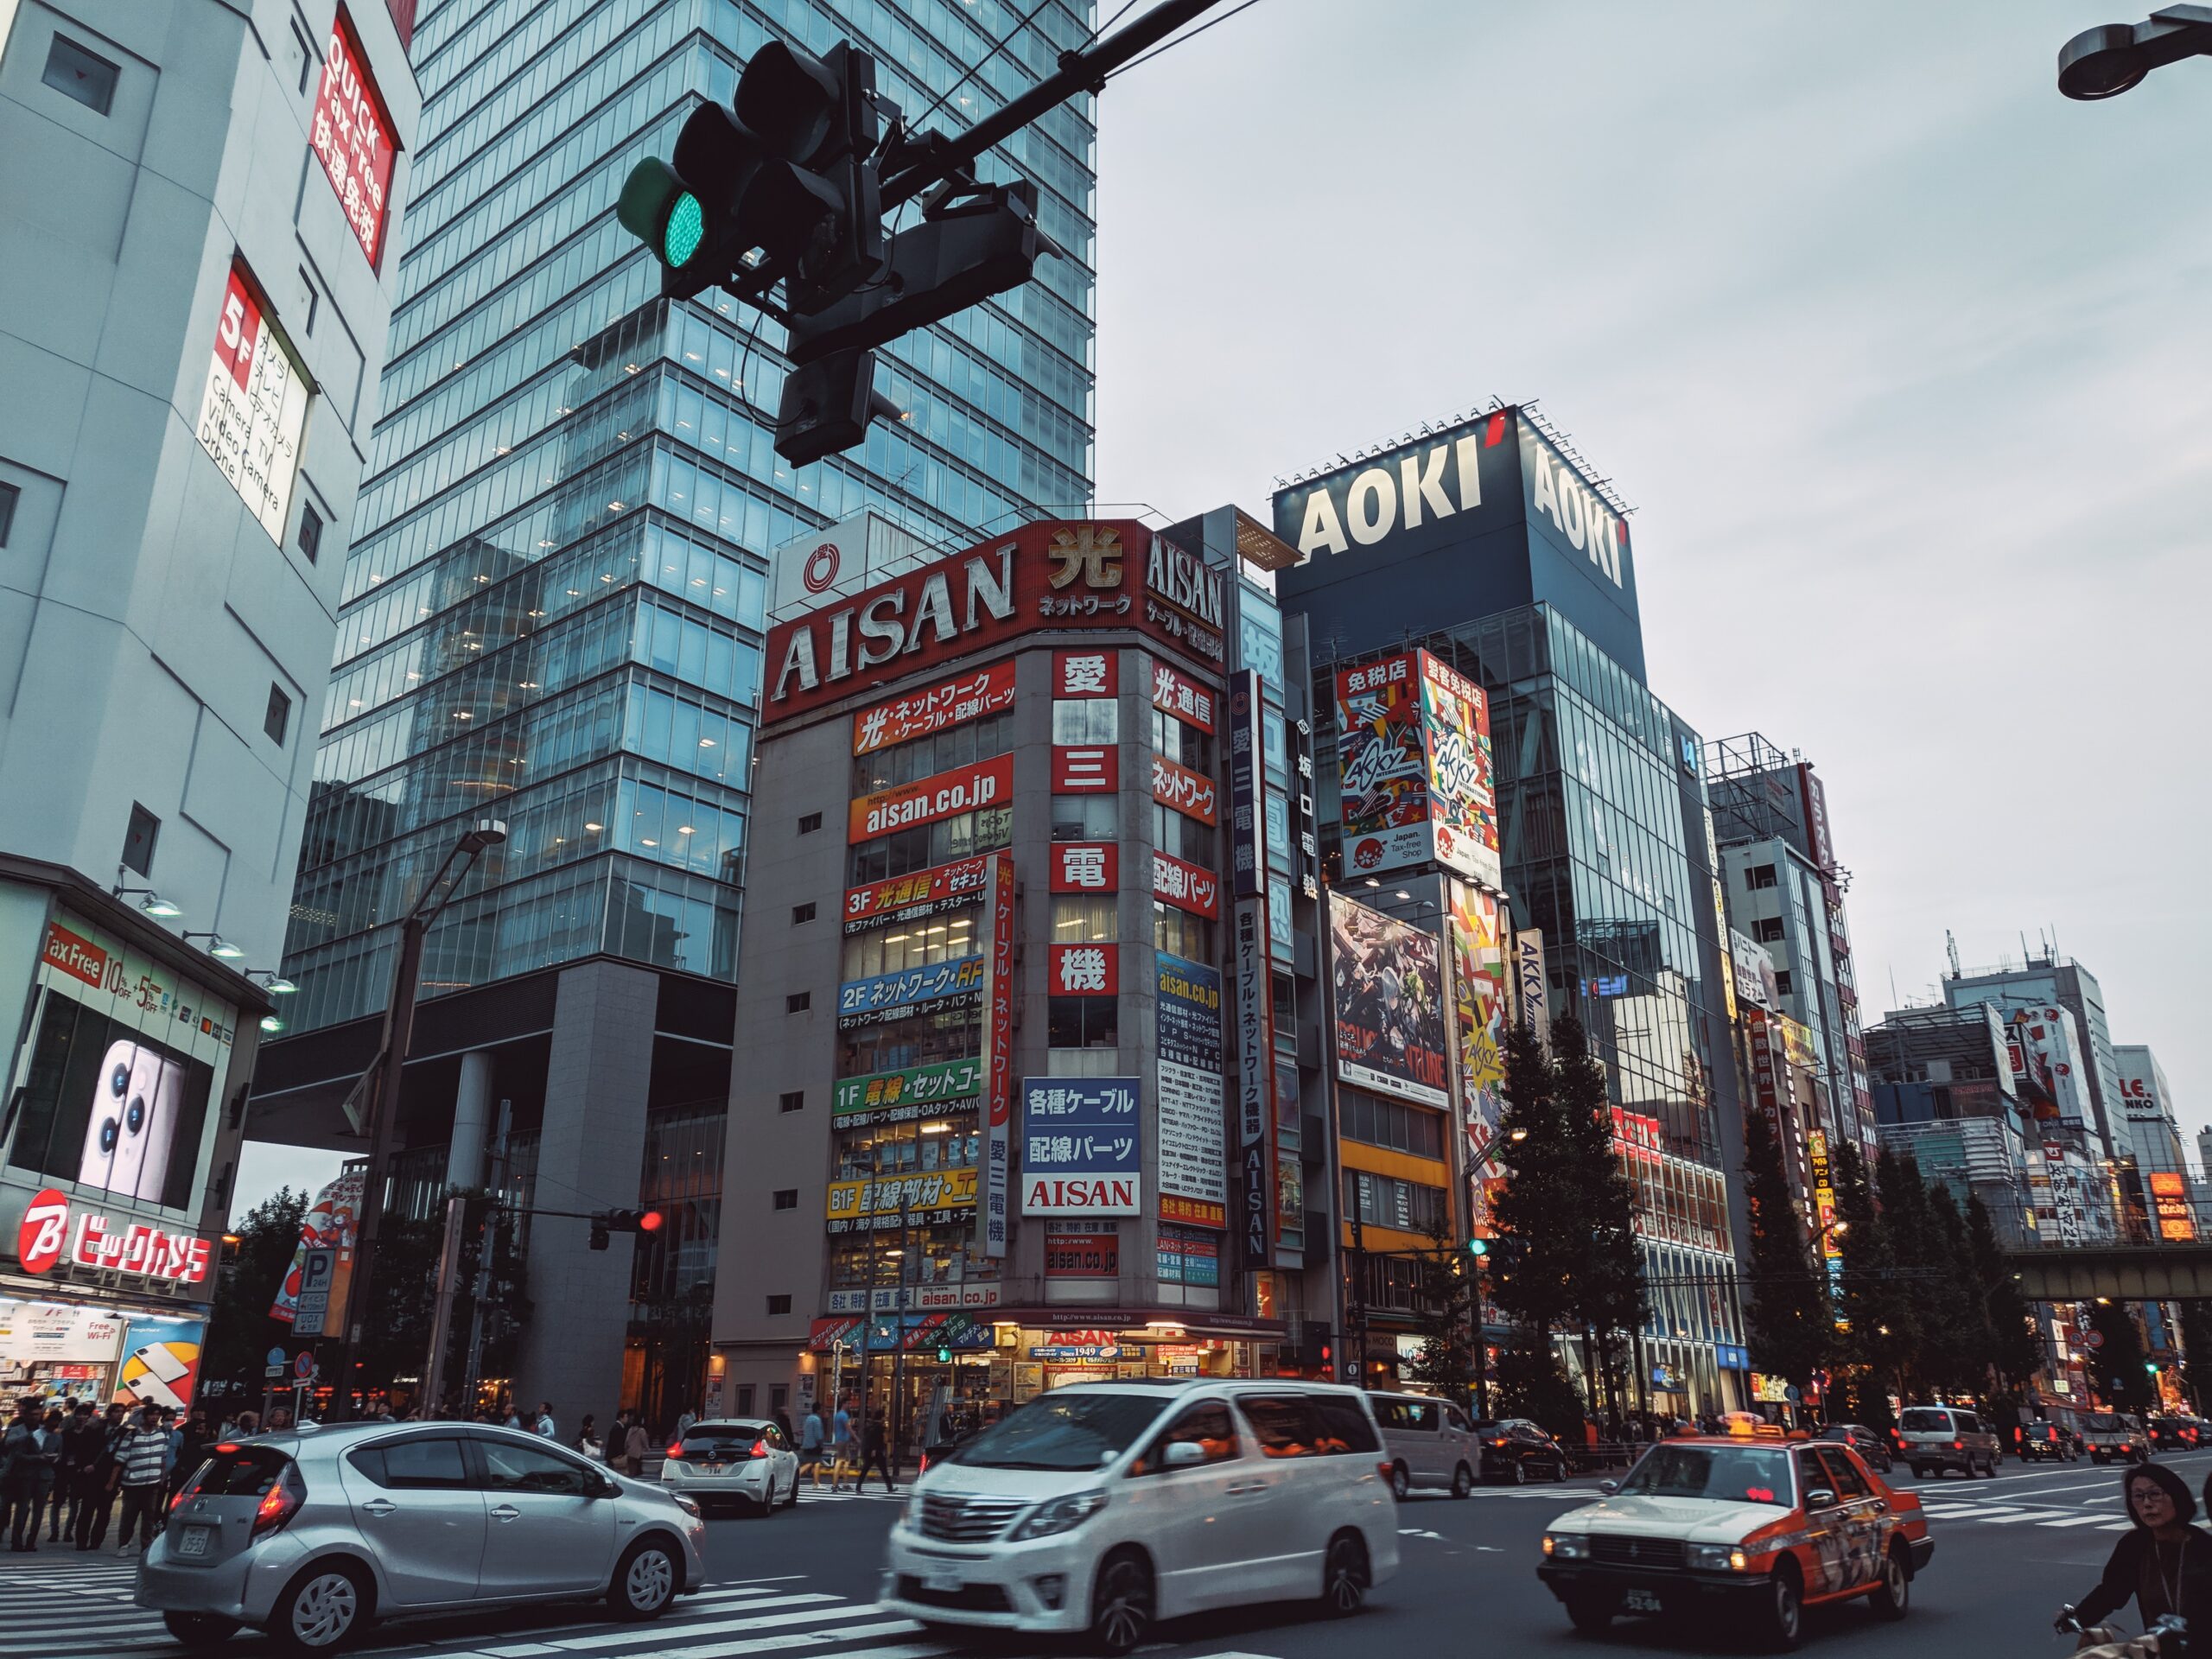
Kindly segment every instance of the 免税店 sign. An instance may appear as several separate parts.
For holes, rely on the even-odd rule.
[[[213,1262],[210,1243],[190,1233],[175,1233],[151,1224],[124,1221],[90,1208],[73,1211],[69,1198],[57,1189],[48,1188],[33,1195],[23,1212],[17,1233],[17,1256],[25,1273],[43,1275],[66,1258],[73,1266],[184,1284],[206,1282]]]
[[[1007,753],[853,799],[849,812],[849,842],[856,844],[912,827],[1010,802],[1013,791],[1014,757]]]

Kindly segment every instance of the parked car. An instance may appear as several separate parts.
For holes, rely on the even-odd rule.
[[[1940,1477],[1946,1470],[1956,1468],[1971,1478],[1977,1471],[1994,1478],[2003,1453],[1999,1436],[1971,1409],[1947,1406],[1907,1406],[1898,1415],[1898,1456],[1910,1465],[1917,1478]]]
[[[216,1444],[172,1505],[163,1529],[141,1558],[136,1603],[161,1612],[170,1632],[188,1647],[219,1648],[243,1626],[257,1627],[295,1654],[332,1651],[379,1619],[499,1605],[605,1598],[622,1618],[655,1618],[702,1578],[703,1523],[695,1503],[656,1484],[617,1476],[566,1448],[524,1432],[479,1425],[378,1421],[290,1430]]]
[[[1788,1649],[1799,1643],[1803,1606],[1867,1597],[1878,1615],[1895,1620],[1908,1611],[1911,1582],[1929,1564],[1935,1547],[1917,1496],[1888,1485],[1844,1443],[1781,1445],[1738,1438],[1700,1437],[1654,1444],[1604,1500],[1563,1514],[1544,1534],[1539,1573],[1580,1630],[1596,1633],[1621,1614],[1729,1613],[1752,1621],[1769,1646]]]
[[[798,1459],[779,1427],[772,1420],[734,1419],[696,1422],[667,1449],[659,1479],[667,1489],[690,1496],[704,1509],[714,1503],[741,1503],[766,1514],[779,1503],[791,1506],[798,1502]]]
[[[2147,1436],[2151,1447],[2155,1451],[2186,1452],[2196,1449],[2200,1444],[2201,1431],[2196,1420],[2180,1415],[2162,1415],[2150,1418],[2147,1427]]]
[[[1569,1459],[1564,1447],[1538,1425],[1528,1420],[1509,1419],[1476,1422],[1473,1427],[1481,1448],[1480,1478],[1521,1484],[1533,1479],[1564,1480],[1569,1471]]]
[[[1352,1388],[1299,1382],[1193,1378],[1099,1382],[1053,1389],[980,1433],[918,1478],[889,1537],[880,1608],[930,1626],[1088,1634],[1095,1647],[1119,1656],[1149,1640],[1158,1622],[1204,1610],[1247,1603],[1311,1602],[1323,1615],[1351,1614],[1398,1567],[1398,1519],[1379,1431],[1364,1395]]]
[[[2139,1420],[2132,1414],[2122,1413],[2091,1413],[2085,1424],[2086,1446],[2092,1462],[2101,1465],[2112,1462],[2140,1463],[2151,1456],[2151,1446]]]
[[[1816,1438],[1822,1441],[1849,1445],[1872,1467],[1885,1474],[1892,1471],[1895,1460],[1889,1445],[1884,1437],[1872,1429],[1857,1424],[1828,1424],[1822,1428]]]
[[[1370,1391],[1368,1398],[1381,1433],[1385,1453],[1391,1462],[1389,1482],[1394,1496],[1402,1500],[1415,1488],[1449,1490],[1455,1497],[1465,1498],[1473,1489],[1481,1461],[1481,1447],[1472,1422],[1456,1407],[1430,1396]]]

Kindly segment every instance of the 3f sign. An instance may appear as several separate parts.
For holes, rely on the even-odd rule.
[[[1345,489],[1342,519],[1330,490],[1318,486],[1308,495],[1298,547],[1302,559],[1316,552],[1344,553],[1351,542],[1370,546],[1402,527],[1408,531],[1420,527],[1425,514],[1440,520],[1481,505],[1478,462],[1479,435],[1471,434],[1399,460],[1395,478],[1385,467],[1371,467],[1355,475]],[[1459,494],[1456,506],[1444,486],[1444,472],[1447,456],[1454,461]]]

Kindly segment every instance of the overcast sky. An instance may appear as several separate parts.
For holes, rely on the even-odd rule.
[[[2185,1134],[2212,1120],[2212,1064],[2202,1048],[2208,783],[2202,702],[2212,487],[2212,60],[2170,67],[2114,102],[2076,105],[2055,92],[2055,53],[2081,27],[2145,15],[2141,0],[1985,0],[1980,3],[1506,4],[1475,0],[1268,0],[1111,84],[1100,102],[1099,497],[1183,513],[1232,499],[1264,519],[1273,477],[1487,400],[1536,400],[1630,500],[1652,689],[1709,737],[1755,730],[1815,761],[1826,781],[1867,1015],[1935,991],[1948,926],[1970,970],[2050,932],[2103,983],[2114,1041],[2151,1043],[2170,1075]]]
[[[2212,60],[2173,66],[2113,102],[2078,105],[2055,92],[2055,52],[2079,28],[2143,12],[2145,0],[1984,0],[1980,3],[1503,4],[1486,0],[1267,0],[1112,83],[1100,102],[1098,497],[1181,514],[1232,499],[1264,519],[1274,477],[1487,400],[1536,400],[1630,500],[1652,687],[1708,737],[1755,730],[1814,760],[1826,780],[1868,1015],[1935,990],[1948,926],[1971,969],[2046,932],[2102,980],[2115,1041],[2151,1043],[2171,1076],[2185,1133],[2212,1121],[2212,1064],[2196,1043],[2212,886],[2200,859],[2211,791],[2202,709],[2212,475]],[[330,1156],[254,1146],[240,1174],[241,1200],[326,1172]]]

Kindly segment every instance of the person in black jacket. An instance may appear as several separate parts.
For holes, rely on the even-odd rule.
[[[2165,1614],[2175,1613],[2185,1619],[2195,1643],[2161,1638],[2159,1659],[2174,1659],[2177,1654],[2212,1652],[2212,1535],[2190,1525],[2198,1507],[2186,1484],[2169,1469],[2155,1463],[2130,1467],[2123,1477],[2125,1500],[2133,1528],[2117,1541],[2098,1585],[2069,1611],[2084,1629],[2081,1644],[2121,1640],[2110,1631],[2092,1628],[2134,1599],[2145,1629]]]

